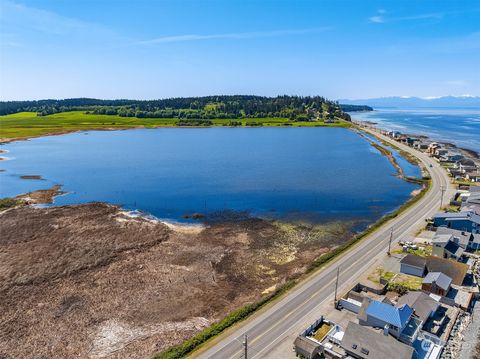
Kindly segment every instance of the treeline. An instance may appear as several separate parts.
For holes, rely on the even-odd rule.
[[[373,108],[369,106],[363,105],[355,105],[345,104],[341,104],[339,105],[342,110],[346,112],[350,112],[369,111],[373,111]]]
[[[303,121],[340,118],[350,120],[349,115],[345,113],[338,103],[331,101],[319,96],[308,97],[296,96],[285,96],[269,97],[237,95],[233,96],[215,96],[175,98],[156,100],[103,100],[84,98],[57,100],[21,101],[0,102],[0,116],[24,111],[35,112],[40,116],[61,112],[76,111],[85,111],[89,113],[111,115],[117,115],[122,117],[155,118],[202,119],[217,119],[264,118],[270,117],[285,118],[293,120]]]

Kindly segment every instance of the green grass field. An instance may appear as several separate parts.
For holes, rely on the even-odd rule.
[[[23,112],[4,116],[0,116],[0,138],[4,140],[7,139],[17,139],[82,130],[118,129],[141,128],[175,127],[179,119],[175,118],[168,119],[150,118],[142,118],[122,117],[114,115],[107,115],[87,114],[82,111],[73,111],[54,114],[46,116],[37,116],[35,112]],[[227,124],[231,121],[241,121],[243,127],[250,122],[256,122],[268,127],[290,125],[293,127],[350,127],[351,123],[345,121],[341,121],[334,123],[312,122],[293,122],[283,118],[251,118],[247,119],[217,119],[211,120],[214,126],[223,126]]]

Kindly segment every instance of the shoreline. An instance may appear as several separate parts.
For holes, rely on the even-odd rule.
[[[298,275],[286,282],[278,282],[273,292],[265,296],[261,296],[259,300],[253,303],[235,310],[226,316],[219,322],[208,327],[205,331],[201,331],[191,338],[186,343],[193,342],[197,343],[194,347],[189,347],[189,353],[197,348],[198,343],[194,338],[200,337],[207,340],[215,336],[220,327],[220,332],[243,320],[268,304],[278,299],[296,285],[313,273],[322,268],[331,261],[338,257],[349,249],[354,246],[371,233],[386,223],[400,214],[421,199],[428,191],[430,187],[430,182],[427,182],[423,189],[414,196],[412,196],[398,208],[392,212],[384,214],[381,218],[371,224],[363,231],[349,237],[344,244],[334,247],[311,261],[302,274],[298,273]],[[52,194],[51,202],[55,196],[55,193],[61,194],[58,186]],[[24,198],[31,199],[33,192],[29,192]],[[158,358],[162,358],[162,354],[159,354]],[[67,208],[72,208],[72,206],[64,206]]]
[[[298,122],[288,123],[290,122],[281,123],[273,125],[249,126],[247,121],[243,126],[226,126],[222,124],[215,124],[208,126],[179,126],[175,124],[162,124],[150,126],[140,125],[109,127],[94,127],[88,128],[66,129],[48,131],[44,133],[36,135],[30,135],[18,137],[0,137],[0,145],[7,144],[12,142],[28,140],[38,138],[50,136],[58,136],[81,132],[96,131],[120,131],[140,129],[151,129],[174,128],[183,128],[185,129],[200,128],[243,128],[253,129],[258,128],[296,128],[300,127],[323,128],[350,128],[355,125],[350,121],[343,120],[332,123],[326,123],[318,121]]]
[[[476,159],[480,159],[480,150],[476,150],[469,148],[463,147],[447,140],[435,139],[428,135],[421,134],[417,134],[413,132],[401,132],[406,135],[419,138],[444,145],[448,148],[455,149],[468,155],[467,157],[472,157]],[[358,122],[363,124],[369,127],[378,128],[376,129],[382,130],[386,129],[394,131],[396,129],[393,129],[387,125],[383,125],[377,122],[373,122],[373,121],[356,118],[352,115],[352,123]],[[379,124],[382,127],[378,127]]]

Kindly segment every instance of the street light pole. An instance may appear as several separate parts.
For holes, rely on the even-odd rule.
[[[391,244],[393,237],[393,228],[392,226],[390,233],[389,242],[388,249],[387,253],[389,257],[391,254]]]
[[[247,359],[248,359],[248,337],[246,333],[244,336],[243,346],[244,344],[244,358]]]
[[[337,267],[337,273],[335,285],[334,300],[334,307],[336,310],[337,306],[337,292],[338,288],[339,272],[339,267]]]
[[[443,186],[440,187],[441,192],[440,205],[440,210],[443,206],[443,201],[444,193],[446,190],[447,189]]]

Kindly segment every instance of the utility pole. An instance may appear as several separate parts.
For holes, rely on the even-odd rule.
[[[244,358],[247,359],[248,359],[248,337],[246,333],[244,336],[243,346],[244,344]]]
[[[338,287],[339,273],[339,267],[337,267],[337,273],[335,285],[334,300],[334,307],[336,310],[337,306],[337,291]]]
[[[392,227],[390,232],[389,243],[388,249],[387,253],[389,257],[391,254],[391,244],[393,237],[393,227]]]
[[[443,201],[444,193],[446,190],[447,189],[443,186],[440,187],[441,192],[440,205],[440,210],[443,206]]]

